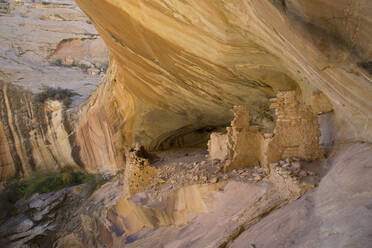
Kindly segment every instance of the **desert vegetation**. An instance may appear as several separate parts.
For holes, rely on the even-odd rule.
[[[74,96],[81,95],[70,89],[64,89],[59,87],[55,88],[53,87],[44,86],[41,88],[41,92],[35,94],[34,98],[34,102],[43,103],[48,100],[57,100],[62,102],[67,107],[71,105],[72,101],[72,97]]]

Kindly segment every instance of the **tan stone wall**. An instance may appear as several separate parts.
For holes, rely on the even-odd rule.
[[[228,159],[225,166],[225,170],[229,170],[259,165],[262,158],[262,151],[263,135],[257,127],[253,127],[247,128],[239,128],[231,127],[227,128],[228,132]]]
[[[222,161],[226,160],[225,170],[229,170],[246,167],[257,165],[259,165],[263,156],[262,151],[263,145],[263,133],[257,126],[250,126],[250,121],[249,108],[246,106],[236,106],[233,108],[234,118],[230,127],[227,128],[227,134],[217,133],[212,133],[211,138],[208,143],[209,151],[209,159],[218,159]]]
[[[136,149],[130,152],[129,153],[128,159],[126,167],[124,176],[124,180],[125,194],[129,195],[133,195],[145,188],[151,183],[153,178],[157,175],[157,171],[158,171],[155,167],[151,166],[148,158],[142,157],[143,154],[140,149],[136,148]]]
[[[275,109],[277,117],[276,125],[273,133],[264,133],[263,128],[249,125],[249,108],[242,106],[235,106],[233,110],[234,114],[234,119],[231,123],[231,127],[227,127],[227,134],[213,133],[208,144],[209,148],[209,155],[210,159],[215,159],[226,160],[225,170],[229,170],[259,165],[265,166],[269,170],[268,164],[291,157],[296,157],[306,160],[314,160],[322,157],[323,152],[319,143],[320,131],[317,115],[313,113],[312,109],[308,106],[300,104],[297,100],[295,91],[286,91],[278,93],[276,98],[271,99],[271,108]]]
[[[265,139],[265,153],[267,157],[266,165],[273,162],[290,157],[297,157],[306,160],[314,160],[320,158],[323,153],[319,143],[320,131],[317,116],[314,114],[309,106],[299,104],[296,98],[296,93],[293,91],[289,91],[285,92],[279,92],[276,98],[271,99],[272,103],[270,107],[275,109],[277,119],[273,137]]]
[[[217,132],[213,132],[210,136],[210,141],[209,139],[208,146],[209,158],[212,159],[217,159],[223,161],[225,161],[227,158],[228,149],[227,144],[227,138],[228,138],[226,133]]]

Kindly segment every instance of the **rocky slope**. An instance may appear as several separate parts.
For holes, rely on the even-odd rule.
[[[98,76],[80,72],[79,67],[87,69],[91,67],[99,70],[108,65],[108,51],[94,28],[87,17],[80,10],[73,1],[66,0],[48,4],[42,4],[42,1],[9,1],[9,12],[0,16],[1,25],[0,30],[1,55],[0,60],[1,76],[2,80],[22,86],[26,89],[37,93],[42,86],[69,88],[76,91],[83,96],[76,98],[74,104],[76,105],[82,102],[96,86],[99,80]]]
[[[268,176],[259,167],[255,168],[238,170],[226,174],[220,171],[221,163],[212,163],[206,160],[202,150],[189,149],[156,154],[161,160],[156,164],[160,175],[155,178],[150,186],[130,197],[126,195],[121,173],[93,193],[82,186],[65,189],[57,192],[35,195],[25,201],[20,201],[15,205],[22,212],[1,225],[0,234],[0,243],[4,247],[168,247],[176,248],[193,247],[368,247],[371,241],[371,218],[370,207],[371,203],[370,166],[372,146],[368,144],[340,145],[326,161],[309,163],[301,162],[301,166],[294,170],[295,162],[280,161]]]

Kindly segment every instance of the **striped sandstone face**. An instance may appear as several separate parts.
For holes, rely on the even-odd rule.
[[[248,1],[170,1],[160,0],[148,1],[126,0],[77,0],[78,4],[90,18],[110,50],[111,63],[106,83],[84,111],[79,137],[87,137],[86,133],[90,130],[91,135],[101,137],[101,128],[109,132],[114,141],[102,139],[98,142],[95,137],[81,138],[80,143],[87,161],[95,161],[98,167],[101,162],[94,147],[86,144],[93,143],[100,147],[110,147],[114,154],[109,161],[118,161],[120,150],[137,142],[150,149],[167,148],[163,143],[173,139],[179,141],[183,136],[206,126],[226,126],[232,119],[231,108],[235,105],[249,106],[254,119],[261,107],[269,104],[269,99],[275,96],[278,91],[295,90],[298,98],[304,103],[311,105],[313,92],[322,92],[334,107],[333,121],[334,137],[335,141],[356,140],[372,140],[370,125],[372,91],[368,72],[357,66],[358,62],[370,59],[370,42],[360,42],[356,37],[363,39],[372,12],[361,9],[355,0],[349,6],[346,0],[335,3],[329,0],[315,1],[308,4],[303,1],[286,1],[286,8],[279,7],[271,1],[252,0]],[[341,24],[331,16],[334,11],[344,17],[346,27],[356,32],[340,32]],[[371,3],[362,0],[364,8],[370,9]],[[323,23],[323,18],[328,18],[330,25]],[[319,11],[326,5],[329,11]],[[348,15],[343,10],[349,10],[353,13]],[[356,19],[360,23],[361,29],[355,23]],[[107,124],[98,125],[99,121]]]

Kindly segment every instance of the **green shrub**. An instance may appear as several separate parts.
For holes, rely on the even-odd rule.
[[[0,191],[0,220],[7,216],[16,214],[16,209],[14,205],[17,201],[21,199],[25,200],[35,193],[45,193],[59,190],[68,187],[81,184],[88,184],[93,190],[104,183],[105,181],[102,175],[98,174],[89,174],[85,172],[74,172],[72,171],[58,172],[40,171],[34,173],[32,176],[26,179],[20,179],[14,178],[9,180],[5,183],[2,191]]]

